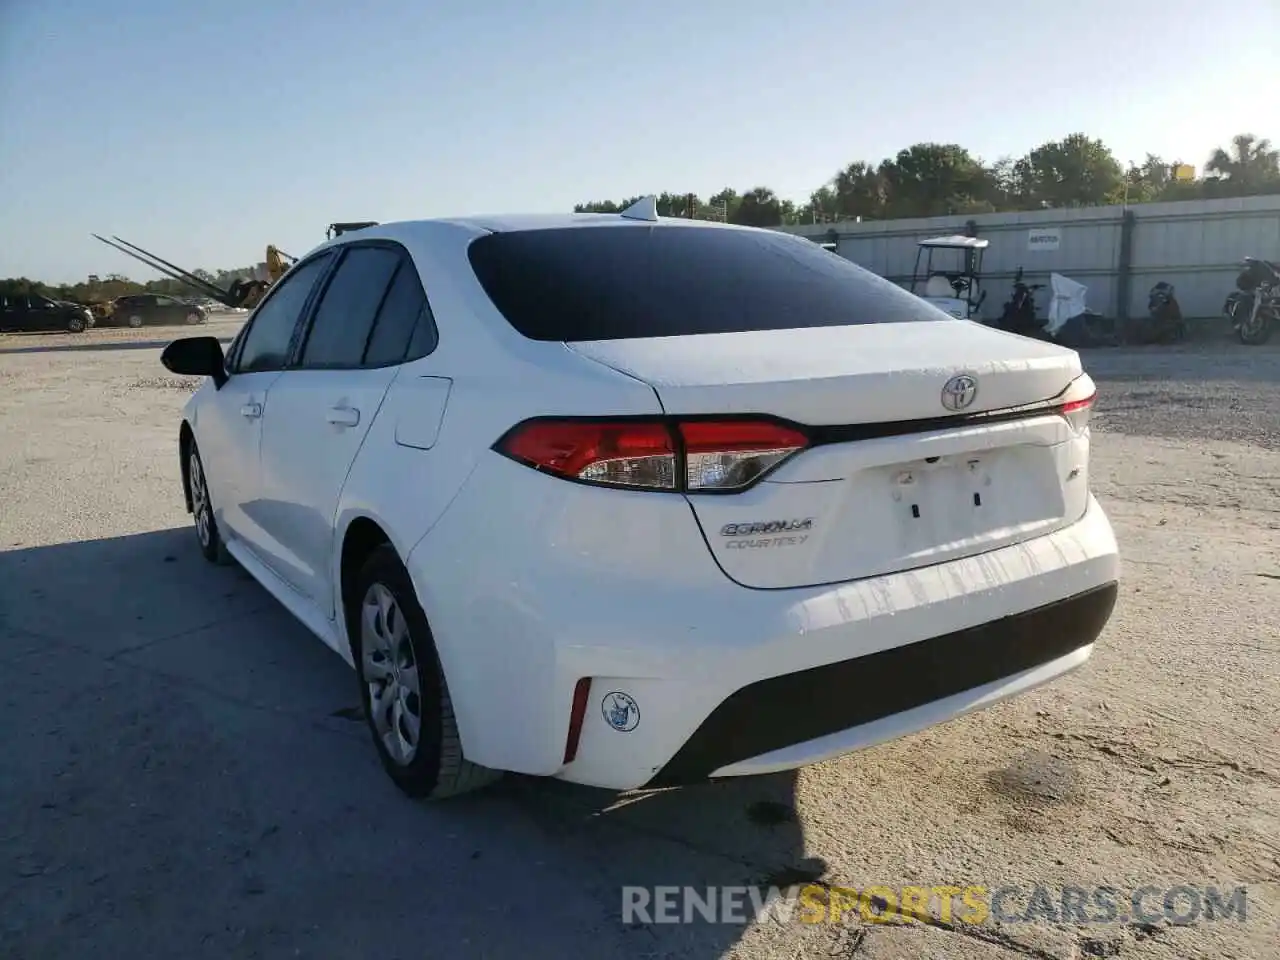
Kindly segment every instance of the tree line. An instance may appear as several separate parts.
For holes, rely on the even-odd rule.
[[[80,282],[68,284],[52,284],[24,277],[0,279],[0,296],[35,294],[58,300],[65,300],[83,304],[104,303],[118,297],[146,293],[161,294],[181,298],[204,297],[205,293],[184,282],[169,278],[140,282],[118,273],[93,275]],[[210,271],[201,269],[190,271],[198,277],[225,290],[236,278],[246,278],[252,274],[253,268],[246,267],[233,270]]]
[[[925,142],[913,145],[876,164],[853,161],[801,203],[781,198],[771,189],[760,185],[742,193],[728,187],[704,200],[695,194],[664,192],[656,197],[659,215],[723,221],[761,227],[858,219],[877,220],[1168,201],[1280,193],[1280,152],[1267,140],[1248,133],[1235,136],[1228,147],[1214,150],[1200,173],[1191,165],[1148,154],[1142,163],[1124,167],[1102,141],[1079,132],[1041,145],[1020,158],[1004,157],[988,165],[960,145]],[[575,205],[575,212],[620,212],[640,197],[592,202]]]
[[[1102,141],[1078,133],[1041,145],[1020,158],[1004,157],[988,165],[957,144],[918,143],[877,164],[854,161],[800,203],[781,198],[770,188],[759,186],[741,193],[727,187],[704,200],[695,194],[664,192],[657,196],[658,214],[760,226],[954,215],[1280,193],[1280,152],[1267,140],[1248,133],[1235,136],[1229,146],[1215,150],[1199,172],[1189,165],[1148,154],[1144,162],[1124,168]],[[71,284],[49,284],[23,277],[0,280],[0,295],[32,293],[84,303],[101,302],[125,295],[149,292],[189,298],[200,293],[181,281],[165,278],[142,283],[116,273]],[[234,279],[249,277],[252,267],[229,270],[193,270],[194,274],[225,289]],[[575,205],[575,212],[621,212],[639,196],[616,201],[596,201]]]

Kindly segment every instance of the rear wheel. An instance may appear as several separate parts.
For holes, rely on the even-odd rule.
[[[498,779],[501,772],[471,764],[463,755],[451,699],[428,626],[411,581],[394,549],[386,545],[376,548],[361,569],[351,599],[358,605],[349,614],[363,708],[382,764],[393,781],[409,796],[438,799],[474,790]]]
[[[127,318],[127,323],[130,328],[140,328],[143,324],[142,316],[133,315]]]

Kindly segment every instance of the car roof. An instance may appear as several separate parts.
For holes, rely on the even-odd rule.
[[[379,239],[403,241],[423,240],[447,231],[458,231],[476,237],[487,234],[592,227],[662,227],[749,230],[753,228],[710,221],[663,217],[653,220],[631,219],[615,213],[512,213],[384,222],[365,228],[346,232],[317,246],[316,250],[357,242],[362,239]]]

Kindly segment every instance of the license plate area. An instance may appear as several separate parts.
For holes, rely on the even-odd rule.
[[[892,468],[889,487],[893,510],[909,544],[926,543],[935,546],[976,536],[995,527],[1002,527],[1014,518],[1004,516],[992,470],[999,466],[999,455],[989,451],[981,455],[936,457]]]

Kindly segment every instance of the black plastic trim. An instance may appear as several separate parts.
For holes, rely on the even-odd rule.
[[[1057,602],[952,633],[844,661],[759,681],[730,694],[707,718],[646,787],[666,787],[702,781],[722,767],[897,714],[1035,668],[1095,642],[1111,616],[1119,589],[1114,581]]]

